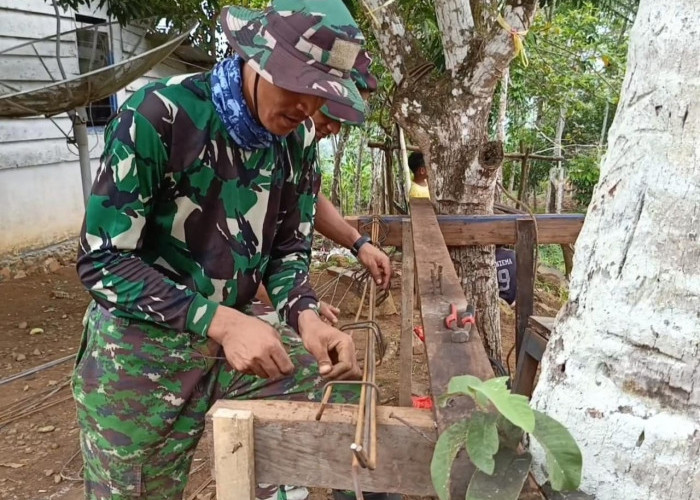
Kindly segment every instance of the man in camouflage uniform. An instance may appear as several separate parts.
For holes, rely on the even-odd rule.
[[[392,272],[391,263],[387,254],[370,243],[370,239],[361,235],[358,230],[346,221],[331,202],[320,191],[320,176],[314,187],[314,194],[317,200],[313,229],[337,244],[351,250],[358,260],[370,273],[378,286],[384,289],[389,288]],[[332,134],[337,134],[345,121],[341,103],[327,102],[312,117],[315,126],[316,140],[318,141]],[[364,100],[377,89],[377,80],[370,72],[371,57],[366,50],[362,50],[358,55],[350,74]],[[331,304],[320,302],[319,314],[333,324],[337,323],[340,311]],[[272,305],[262,286],[256,297],[265,304]]]
[[[318,177],[311,116],[327,99],[342,104],[345,120],[356,123],[363,121],[364,104],[348,75],[364,38],[340,0],[278,0],[262,14],[231,6],[222,13],[223,28],[237,55],[218,64],[212,72],[171,78],[147,85],[132,96],[106,128],[104,153],[88,204],[81,239],[77,272],[94,300],[87,311],[85,329],[72,381],[81,433],[87,499],[180,498],[185,486],[193,452],[203,430],[205,412],[217,398],[280,398],[305,401],[319,399],[323,379],[356,378],[359,374],[351,338],[320,320],[316,312],[317,301],[308,276],[314,205],[313,186]],[[284,324],[273,325],[253,317],[249,304],[259,284],[264,283]],[[339,402],[355,395],[334,391]]]

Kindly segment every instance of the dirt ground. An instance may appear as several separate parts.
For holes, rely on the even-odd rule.
[[[50,273],[0,282],[0,499],[14,500],[37,499],[58,499],[77,500],[82,498],[81,467],[75,410],[68,384],[72,360],[5,384],[6,378],[29,369],[76,353],[80,341],[82,316],[90,299],[79,283],[72,265]],[[396,406],[398,394],[398,348],[400,333],[400,314],[393,314],[387,300],[379,309],[378,319],[388,344],[386,360],[377,372],[378,383],[382,390],[382,404]],[[359,301],[357,292],[349,289],[344,279],[335,288],[327,285],[337,278],[324,270],[315,272],[314,282],[318,288],[329,288],[325,299],[341,306],[341,324],[353,321]],[[189,500],[213,498],[215,490],[210,479],[209,451],[203,439],[196,454],[185,498]],[[427,394],[427,369],[423,354],[414,355],[413,392],[419,395]],[[508,352],[513,344],[514,314],[510,308],[503,307],[501,313],[504,353]],[[392,299],[399,310],[401,301],[400,278],[393,280]],[[549,310],[559,308],[556,299],[539,297]],[[328,492],[314,489],[312,499],[320,500],[328,497]]]

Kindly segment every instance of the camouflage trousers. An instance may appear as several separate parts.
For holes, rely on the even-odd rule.
[[[84,332],[72,379],[72,386],[81,434],[86,499],[117,499],[128,498],[157,499],[180,499],[186,484],[195,448],[203,432],[206,412],[217,399],[278,399],[302,401],[320,400],[323,383],[316,361],[304,348],[299,337],[290,328],[276,325],[295,368],[294,374],[284,379],[272,381],[236,372],[226,363],[221,346],[210,340],[196,343],[190,334],[165,329],[149,323],[115,317],[102,307],[92,303],[86,313]],[[304,491],[285,487],[278,492],[276,487],[258,488],[258,498],[305,498]],[[277,313],[261,304],[254,304],[248,312],[275,325],[278,321]],[[357,397],[357,391],[333,391],[334,402],[350,402]]]

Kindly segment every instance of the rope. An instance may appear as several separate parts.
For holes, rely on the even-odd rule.
[[[529,63],[524,45],[524,37],[527,35],[528,31],[518,31],[510,26],[500,14],[498,14],[497,21],[502,28],[512,36],[515,52],[515,58],[519,56],[524,67],[528,67]]]

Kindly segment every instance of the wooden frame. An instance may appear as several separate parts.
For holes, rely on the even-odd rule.
[[[314,419],[319,403],[273,401],[220,401],[207,414],[207,424],[211,429],[218,500],[251,500],[255,483],[292,484],[324,488],[353,489],[350,466],[352,454],[348,446],[354,438],[356,405],[328,405],[320,422]],[[443,323],[451,303],[462,309],[468,304],[448,251],[448,245],[516,244],[519,268],[533,281],[534,222],[526,215],[437,217],[429,200],[411,199],[411,218],[385,216],[387,234],[384,244],[405,247],[403,284],[411,289],[415,277],[419,294],[431,391],[434,401],[446,392],[449,379],[466,373],[486,380],[494,375],[479,334],[475,331],[466,342],[452,342],[451,333]],[[429,470],[437,429],[441,432],[454,423],[470,416],[475,404],[468,398],[457,398],[444,407],[435,406],[435,422],[430,412],[404,407],[377,407],[378,441],[393,446],[379,446],[376,471],[360,471],[359,483],[368,491],[394,492],[417,496],[435,496]],[[537,216],[539,243],[575,242],[584,216]],[[410,375],[412,356],[412,329],[413,293],[404,293],[403,309],[401,379],[408,382],[409,393],[402,392],[401,403],[406,405],[410,396]],[[463,498],[474,468],[463,449],[453,463],[450,488],[451,498]],[[542,343],[527,336],[521,353],[536,359],[543,349]],[[529,296],[518,295],[523,304],[518,324],[532,312],[532,289],[529,285]],[[348,220],[358,227],[371,219],[358,217]],[[536,491],[526,483],[525,491]]]
[[[471,335],[467,342],[451,343],[451,331],[446,328],[444,321],[452,302],[461,310],[467,306],[466,298],[452,261],[431,203],[424,199],[411,199],[411,221],[416,271],[430,382],[431,393],[434,401],[447,391],[449,380],[456,375],[469,374],[484,379],[492,378],[494,374],[479,334]],[[438,428],[441,433],[452,424],[469,416],[474,409],[474,402],[468,398],[456,398],[451,404],[444,407],[435,404],[435,412]],[[452,467],[450,491],[451,498],[465,498],[468,480],[476,469],[468,460],[465,452],[460,452]],[[439,274],[439,284],[435,278]]]
[[[473,216],[459,215],[437,215],[437,219],[444,243],[448,246],[485,245],[495,244],[502,245],[514,245],[517,241],[517,221],[532,219],[528,214],[504,214],[502,215],[477,215]],[[575,242],[583,224],[584,214],[542,214],[535,217],[538,229],[538,244],[567,244]],[[401,247],[402,243],[402,222],[411,220],[404,216],[382,215],[381,220],[386,231],[383,245]],[[352,226],[362,232],[363,226],[372,222],[370,216],[349,216],[344,219]]]
[[[255,497],[248,486],[258,483],[303,485],[303,486],[352,490],[351,462],[352,453],[348,445],[354,440],[356,405],[327,405],[320,422],[314,419],[319,403],[262,400],[242,401],[218,400],[207,414],[207,426],[214,429],[208,435],[212,442],[214,473],[216,479],[218,500],[251,500]],[[436,437],[435,425],[431,412],[409,408],[377,406],[377,441],[386,445],[378,448],[377,468],[373,471],[362,469],[359,475],[359,481],[365,491],[397,492],[417,496],[435,496],[430,474],[430,463]]]
[[[414,290],[415,267],[411,223],[404,220],[403,225],[402,268],[402,304],[401,335],[399,349],[400,354],[399,379],[399,406],[412,406],[412,372],[413,350],[413,324]]]
[[[531,397],[534,388],[534,384],[537,370],[548,342],[549,336],[554,324],[554,318],[538,316],[530,316],[524,335],[520,353],[517,359],[517,364],[518,370],[513,385],[513,392],[519,394]]]

